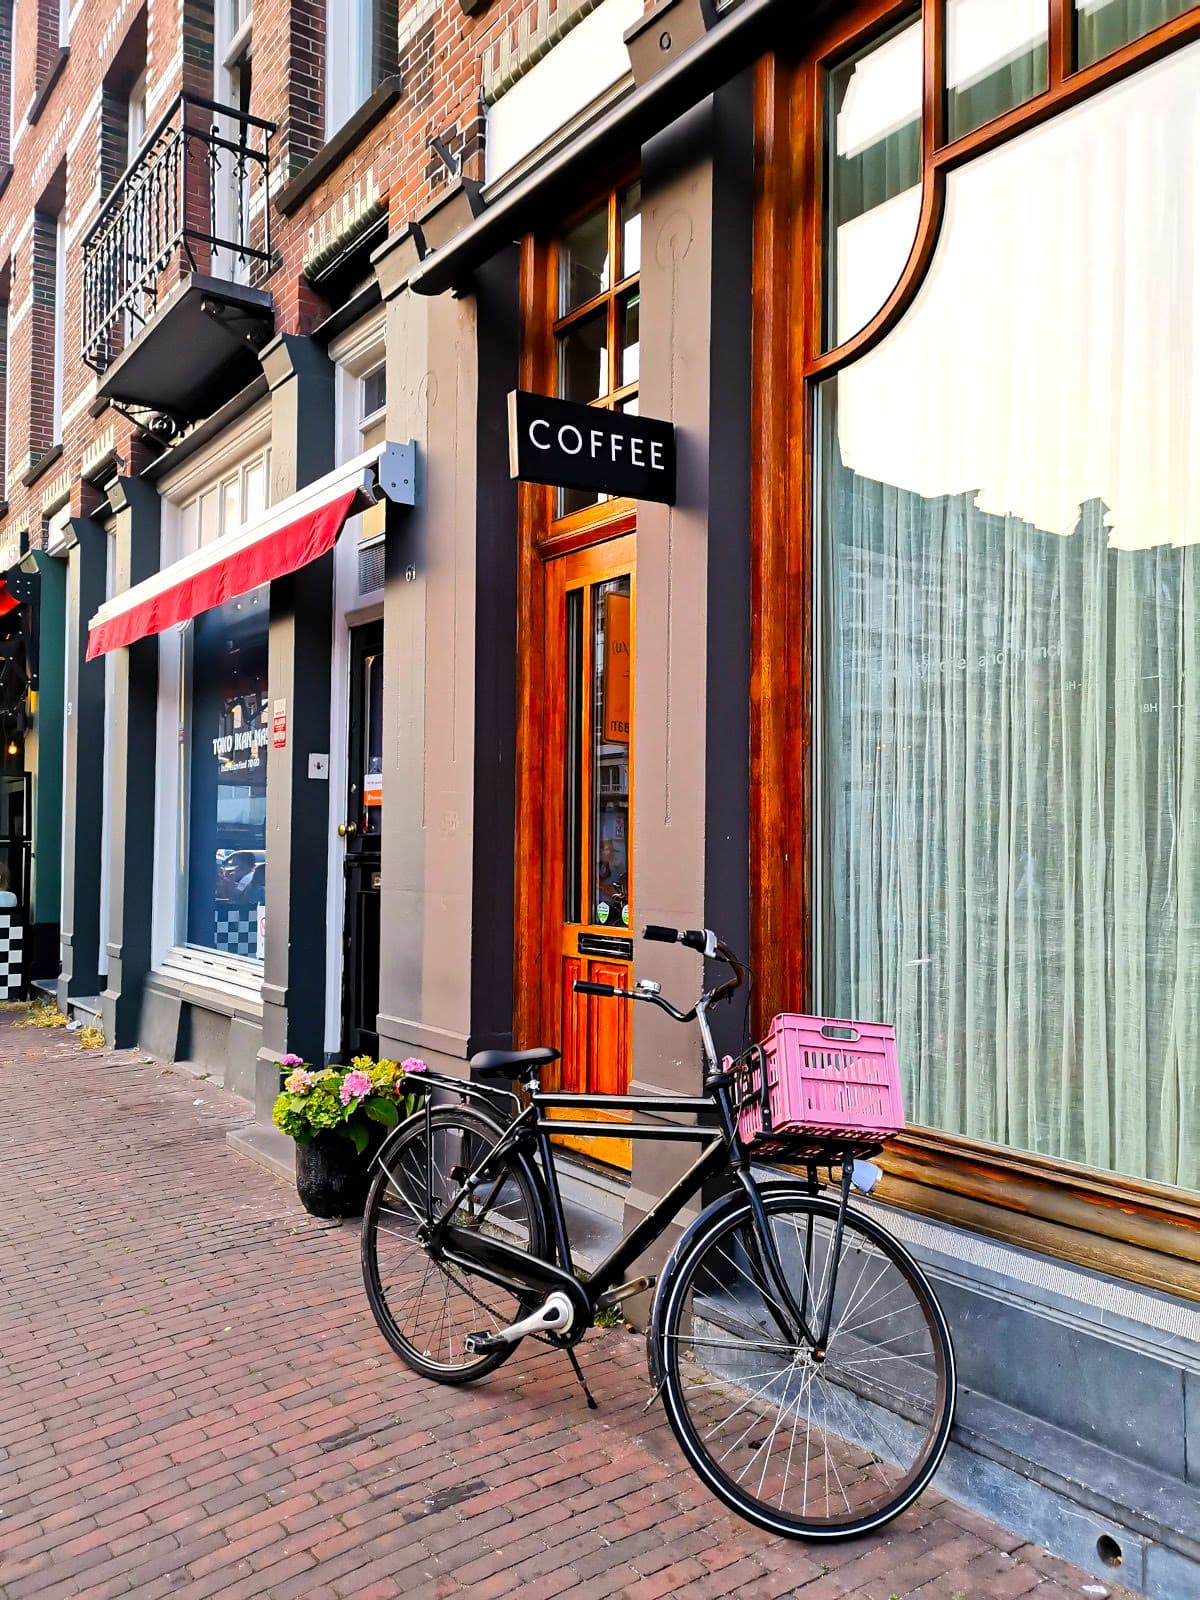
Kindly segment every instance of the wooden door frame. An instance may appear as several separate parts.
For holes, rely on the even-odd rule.
[[[547,563],[555,557],[636,533],[636,508],[629,500],[615,500],[556,521],[554,489],[525,482],[518,484],[517,667],[516,793],[514,927],[514,1045],[526,1047],[544,1043],[548,1006],[544,936],[546,904],[561,904],[561,877],[553,900],[554,886],[544,882],[550,832],[544,802],[559,779],[546,770],[545,755],[550,737],[563,714],[561,699],[552,692],[556,681],[545,658],[547,583]],[[529,235],[522,241],[520,271],[521,320],[524,331],[519,368],[520,388],[552,395],[556,381],[553,333],[557,308],[557,257],[554,243]]]

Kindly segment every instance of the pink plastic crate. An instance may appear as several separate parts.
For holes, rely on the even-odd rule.
[[[870,1136],[881,1141],[906,1127],[893,1028],[889,1025],[789,1014],[777,1015],[762,1046],[766,1058],[771,1138],[805,1133],[822,1136]],[[747,1143],[763,1133],[762,1104],[757,1097],[739,1112],[739,1136]]]

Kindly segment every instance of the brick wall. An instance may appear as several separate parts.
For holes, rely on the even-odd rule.
[[[76,11],[68,60],[32,126],[23,120],[41,68],[58,57],[57,0],[19,0],[16,12],[16,118],[12,177],[0,196],[0,275],[12,259],[8,297],[12,371],[11,432],[0,495],[7,486],[9,505],[0,534],[28,526],[38,542],[45,485],[67,466],[73,471],[75,509],[80,505],[79,464],[95,439],[113,429],[117,454],[127,461],[143,450],[130,423],[110,408],[93,417],[96,377],[81,360],[82,241],[125,162],[125,80],[135,33],[148,66],[148,125],[152,128],[181,89],[208,98],[214,91],[214,0],[90,0]],[[459,157],[468,176],[482,177],[485,122],[480,65],[507,38],[510,57],[540,24],[550,0],[493,0],[478,17],[467,17],[458,0],[375,0],[374,77],[398,76],[402,92],[387,114],[289,217],[272,212],[274,262],[254,279],[273,294],[279,331],[308,332],[329,310],[303,271],[311,232],[356,187],[381,194],[393,234],[428,205],[449,177],[429,146],[435,134]],[[272,144],[272,188],[276,194],[322,147],[325,135],[325,0],[255,0],[252,112],[278,125]],[[50,441],[53,253],[47,187],[59,183],[67,228],[63,462],[29,487],[18,480]],[[6,0],[0,0],[0,64],[7,57],[2,45]],[[192,197],[206,208],[207,194]]]

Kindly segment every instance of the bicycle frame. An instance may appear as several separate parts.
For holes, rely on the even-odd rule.
[[[817,1351],[827,1342],[833,1299],[831,1284],[820,1328],[813,1328],[787,1281],[746,1152],[739,1143],[727,1076],[718,1070],[709,1074],[703,1095],[593,1095],[541,1090],[534,1079],[529,1086],[529,1100],[466,1176],[443,1208],[441,1220],[427,1214],[428,1243],[453,1263],[469,1268],[512,1292],[564,1290],[590,1326],[605,1294],[620,1285],[627,1268],[666,1231],[708,1179],[731,1167],[747,1192],[762,1260],[748,1263],[781,1334],[792,1343],[802,1339]],[[551,1135],[567,1133],[583,1136],[612,1136],[613,1122],[550,1118],[543,1113],[552,1109],[645,1112],[680,1115],[719,1113],[719,1125],[624,1122],[621,1137],[699,1142],[703,1147],[697,1159],[591,1273],[577,1273],[570,1245]],[[449,1222],[463,1200],[477,1189],[485,1171],[499,1154],[536,1147],[552,1225],[555,1262],[539,1260],[500,1239],[455,1226]],[[488,1096],[506,1093],[429,1073],[428,1085],[487,1102]],[[431,1158],[432,1095],[426,1095],[427,1161]],[[838,1238],[848,1196],[848,1168],[838,1223]],[[701,1025],[708,1046],[712,1047],[707,1025]],[[432,1191],[432,1181],[427,1182],[427,1204]]]

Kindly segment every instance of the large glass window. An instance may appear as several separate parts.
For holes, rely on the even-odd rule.
[[[271,722],[267,694],[269,590],[266,586],[198,616],[183,632],[181,747],[184,780],[177,912],[179,942],[235,956],[262,959],[265,929],[266,781]]]
[[[272,722],[268,691],[269,586],[264,586],[203,613],[181,629],[178,716],[178,846],[176,858],[175,942],[230,956],[262,960],[265,940],[266,781]],[[260,453],[201,493],[181,511],[181,554],[233,533],[262,513],[267,499],[268,456]]]
[[[1200,282],[1200,47],[1189,47],[951,175],[938,253],[913,308],[881,347],[824,384],[819,397],[819,672],[817,692],[819,1010],[896,1021],[911,1120],[942,1130],[1194,1189],[1200,1188]]]

